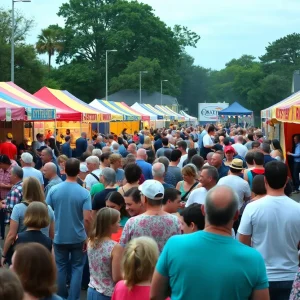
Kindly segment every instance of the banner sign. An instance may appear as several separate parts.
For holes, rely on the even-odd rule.
[[[141,119],[139,116],[130,116],[124,115],[124,120],[129,121],[137,121]]]
[[[27,110],[27,119],[30,120],[30,119],[34,121],[35,120],[54,120],[56,117],[56,113],[55,109],[40,109],[32,108],[31,111],[31,119]]]
[[[11,108],[6,108],[6,116],[5,120],[8,122],[11,122],[12,119],[10,118],[12,117]]]
[[[227,103],[198,103],[198,120],[202,122],[217,122],[218,120],[218,111],[220,111],[228,107],[230,105]]]

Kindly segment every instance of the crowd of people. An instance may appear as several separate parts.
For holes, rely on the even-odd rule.
[[[31,147],[24,141],[22,148],[14,146],[12,133],[8,133],[6,141],[0,145],[0,196],[1,202],[0,217],[1,237],[4,241],[2,252],[0,275],[0,299],[53,300],[65,299],[74,300],[80,299],[81,289],[87,289],[87,299],[137,300],[156,299],[209,299],[300,300],[300,276],[298,251],[300,246],[300,204],[290,198],[292,193],[299,193],[300,138],[295,136],[295,151],[286,153],[295,160],[291,179],[279,141],[266,139],[259,128],[241,128],[233,124],[226,128],[210,124],[206,126],[145,130],[128,135],[125,128],[120,135],[94,135],[90,141],[85,132],[75,142],[72,150],[70,131],[65,133],[63,144],[58,143],[56,137],[49,135],[45,141],[44,135],[39,133]]]

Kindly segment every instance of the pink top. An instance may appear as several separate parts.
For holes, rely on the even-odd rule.
[[[128,288],[125,284],[123,280],[121,280],[116,284],[114,292],[112,296],[111,300],[149,300],[150,298],[150,286],[141,286],[135,285],[130,291]],[[169,299],[171,298],[166,298]]]

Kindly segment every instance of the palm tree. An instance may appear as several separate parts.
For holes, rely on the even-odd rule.
[[[59,37],[59,31],[58,29],[49,27],[50,28],[42,29],[42,33],[38,36],[38,41],[36,44],[36,49],[39,54],[42,54],[47,53],[48,55],[48,63],[49,71],[50,73],[51,65],[51,57],[56,53],[54,52],[59,52],[63,49],[62,43]]]

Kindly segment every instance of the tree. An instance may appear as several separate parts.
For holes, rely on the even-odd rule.
[[[61,31],[58,25],[51,25],[46,29],[42,29],[42,33],[38,36],[38,41],[36,45],[37,52],[40,54],[48,53],[48,63],[49,73],[51,69],[51,57],[56,53],[54,52],[59,52],[63,49],[63,45],[60,39],[60,35]]]
[[[184,45],[195,45],[199,38],[196,34],[190,31],[185,27],[176,27],[176,34],[163,22],[155,15],[151,6],[136,1],[114,0],[71,0],[61,6],[58,15],[64,18],[65,22],[65,27],[63,31],[64,41],[64,48],[60,53],[58,57],[58,63],[67,62],[84,64],[87,63],[97,75],[90,79],[94,81],[93,90],[94,97],[100,97],[105,95],[105,54],[106,50],[116,49],[119,51],[109,56],[109,70],[110,78],[116,78],[125,70],[130,62],[135,62],[140,56],[151,60],[158,59],[161,69],[169,75],[176,74],[176,68],[180,54]],[[173,80],[168,77],[167,80]]]

